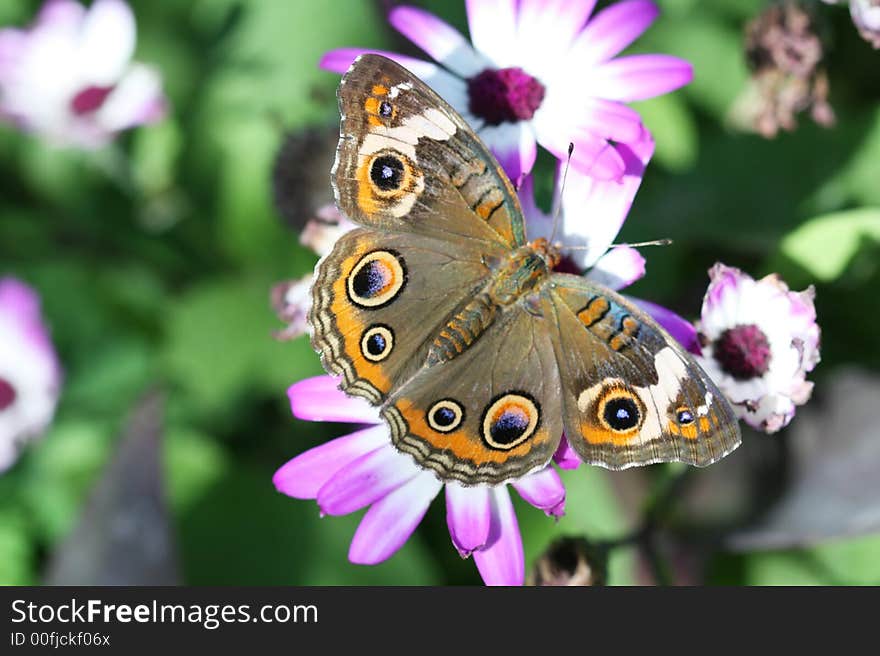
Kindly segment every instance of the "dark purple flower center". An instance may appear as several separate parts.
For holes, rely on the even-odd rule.
[[[714,357],[724,371],[737,380],[747,380],[759,377],[767,372],[771,356],[771,352],[768,340],[765,334],[754,324],[739,325],[724,331],[714,344]]]
[[[71,101],[70,106],[73,113],[77,115],[82,115],[96,111],[101,107],[106,99],[113,90],[113,86],[108,87],[90,86],[77,93]]]
[[[490,125],[498,125],[505,122],[516,122],[531,119],[543,101],[545,94],[545,87],[537,80],[519,68],[507,68],[503,69],[487,69],[467,80],[470,112]]]
[[[0,378],[0,411],[3,411],[13,404],[17,396],[15,389],[7,380]]]

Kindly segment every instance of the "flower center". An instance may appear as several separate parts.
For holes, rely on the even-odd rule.
[[[96,111],[101,107],[108,96],[114,90],[113,86],[108,87],[90,86],[78,92],[71,101],[70,106],[73,113],[77,115],[82,115]]]
[[[13,404],[17,396],[14,387],[9,382],[2,378],[0,378],[0,413]]]
[[[470,112],[490,125],[498,125],[505,122],[516,122],[531,119],[543,101],[545,94],[545,87],[537,80],[519,68],[507,68],[503,69],[487,69],[467,80]]]
[[[768,340],[765,334],[754,324],[736,326],[723,332],[714,345],[714,357],[724,371],[737,380],[747,380],[761,376],[767,372],[771,356],[771,352]]]

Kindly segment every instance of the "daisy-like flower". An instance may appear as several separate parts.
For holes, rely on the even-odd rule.
[[[338,380],[328,376],[319,376],[296,383],[288,391],[293,414],[300,419],[364,424],[368,426],[309,450],[285,464],[276,473],[273,480],[278,491],[295,498],[316,500],[323,515],[345,515],[369,506],[351,542],[348,559],[357,564],[376,564],[390,557],[405,543],[421,521],[430,504],[445,486],[448,525],[453,544],[463,557],[472,556],[484,581],[490,585],[522,585],[525,576],[523,546],[512,502],[506,485],[465,487],[456,483],[443,483],[431,472],[418,467],[410,456],[399,452],[392,444],[387,426],[380,420],[377,410],[363,400],[349,397],[337,389]],[[551,516],[561,516],[564,511],[565,490],[559,477],[552,466],[517,480],[511,484],[527,502]]]
[[[450,25],[424,10],[407,6],[396,7],[388,14],[391,25],[434,59],[437,64],[389,52],[380,52],[415,73],[456,109],[490,147],[511,179],[516,182],[534,166],[537,142],[560,159],[566,159],[569,143],[575,143],[572,168],[601,180],[619,180],[627,166],[615,144],[631,144],[641,138],[643,130],[639,114],[624,103],[650,98],[676,89],[692,80],[691,64],[671,56],[657,54],[617,56],[651,25],[659,11],[650,0],[624,0],[592,15],[596,0],[467,0],[467,11],[471,42]],[[326,53],[319,65],[328,70],[344,73],[359,54],[375,51],[348,47]]]
[[[60,369],[57,357],[42,318],[36,293],[17,279],[0,277],[0,471],[4,471],[15,462],[23,445],[41,435],[52,420],[60,390]]]
[[[775,274],[756,280],[739,270],[719,263],[710,270],[710,284],[705,296],[698,330],[703,352],[701,364],[732,404],[738,416],[754,427],[771,434],[787,425],[795,415],[796,406],[805,403],[811,395],[813,383],[806,381],[806,375],[819,361],[820,328],[816,322],[813,287],[795,293]]]
[[[131,61],[135,46],[136,26],[131,9],[121,0],[96,0],[88,10],[74,0],[49,0],[43,6],[32,25],[26,29],[7,28],[0,30],[0,117],[12,122],[25,131],[37,133],[53,144],[86,148],[96,148],[108,142],[120,131],[157,120],[164,115],[166,104],[159,74],[154,68]]]

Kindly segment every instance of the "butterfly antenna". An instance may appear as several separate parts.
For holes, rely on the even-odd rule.
[[[650,246],[665,246],[673,244],[673,240],[668,238],[641,242],[634,242],[614,244],[608,247],[611,249],[625,246],[635,248]],[[591,248],[590,246],[566,246],[562,245],[559,250],[587,250]]]
[[[555,235],[556,235],[559,223],[559,218],[561,214],[561,204],[563,195],[574,147],[574,142],[569,142],[568,153],[566,164],[564,170],[561,184],[559,194],[555,200],[553,211],[553,225],[549,242],[552,244],[555,243]]]
[[[616,244],[612,244],[609,248],[628,247],[636,248],[650,246],[667,246],[672,244],[673,240],[669,238],[660,239],[641,242],[633,242]]]

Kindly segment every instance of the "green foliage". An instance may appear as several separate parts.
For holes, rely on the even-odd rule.
[[[316,68],[321,54],[334,47],[402,48],[373,2],[318,3],[246,0],[146,2],[133,2],[138,21],[138,58],[160,67],[172,109],[166,121],[124,134],[111,146],[94,152],[59,150],[0,125],[0,272],[19,276],[38,289],[64,368],[64,391],[53,427],[0,480],[0,584],[39,584],[51,554],[74,525],[108,460],[132,405],[147,391],[160,388],[169,400],[162,444],[162,473],[186,584],[478,584],[472,561],[461,561],[450,544],[441,494],[407,546],[381,566],[363,567],[347,563],[348,545],[361,516],[320,518],[316,504],[287,498],[274,490],[271,474],[289,458],[350,428],[292,420],[284,391],[292,382],[323,371],[306,338],[278,343],[271,334],[282,327],[268,304],[272,284],[308,273],[316,261],[272,206],[271,171],[283,132],[338,123],[335,91],[339,76]],[[815,283],[824,357],[817,376],[846,363],[880,368],[874,319],[879,313],[877,246],[880,237],[880,125],[875,53],[867,51],[850,23],[833,24],[836,51],[830,77],[838,127],[818,129],[805,116],[798,131],[769,140],[735,131],[727,119],[749,76],[742,52],[742,25],[766,4],[761,0],[662,0],[663,15],[631,51],[675,53],[694,62],[695,81],[683,91],[637,104],[658,146],[620,242],[673,237],[673,247],[647,250],[649,276],[631,291],[696,317],[710,264],[721,260],[760,276],[777,270],[796,290]],[[628,477],[585,466],[562,475],[568,491],[566,516],[556,522],[514,496],[529,565],[559,535],[584,535],[594,541],[617,539],[631,531],[646,496],[643,488],[621,495]],[[879,584],[878,537],[870,536],[784,551],[716,555],[708,572],[708,582],[740,584]],[[637,550],[626,546],[611,553],[610,584],[641,582]],[[0,2],[0,25],[27,23],[37,2]],[[428,0],[422,4],[466,31],[464,4]],[[547,175],[535,183],[545,201],[551,184]],[[542,156],[540,171],[552,168]]]

